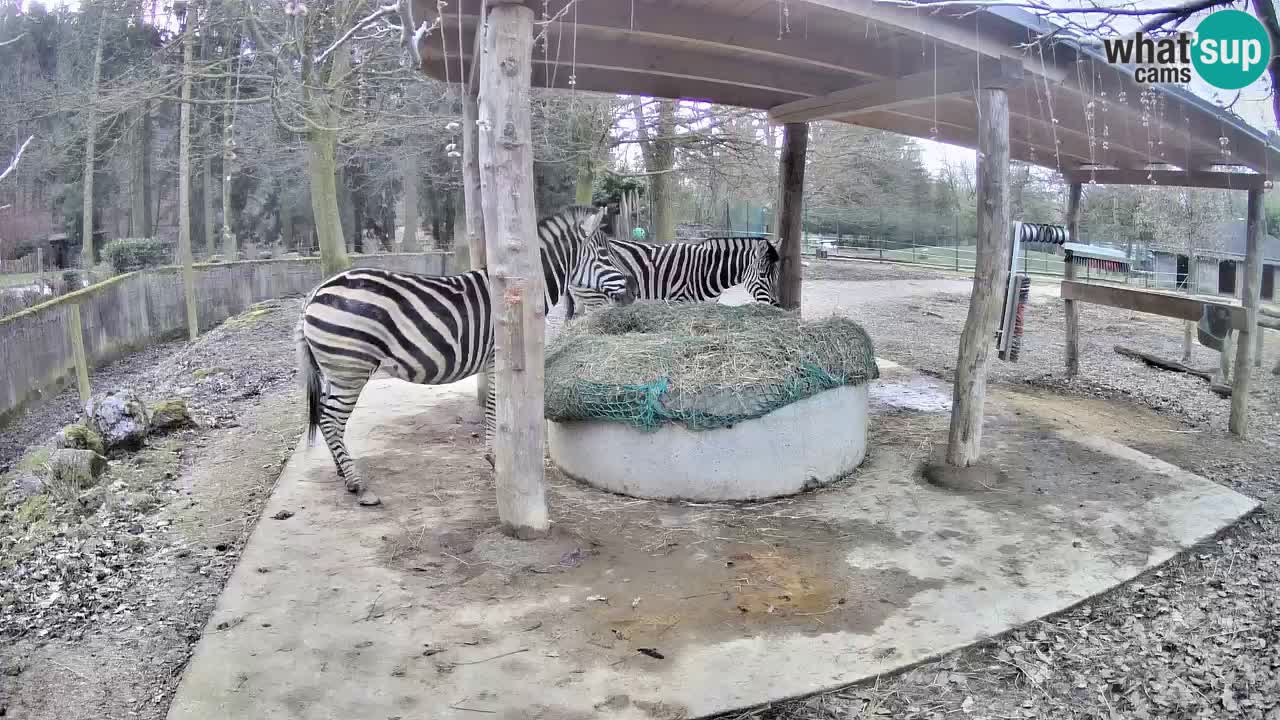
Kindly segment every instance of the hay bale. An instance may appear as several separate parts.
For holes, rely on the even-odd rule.
[[[676,421],[695,431],[730,426],[743,420],[762,416],[786,405],[842,385],[859,385],[879,376],[871,340],[862,327],[849,319],[833,317],[805,323],[795,315],[767,305],[728,306],[715,303],[639,303],[624,307],[611,307],[588,315],[563,332],[547,349],[545,416],[554,421],[611,420],[650,430]]]

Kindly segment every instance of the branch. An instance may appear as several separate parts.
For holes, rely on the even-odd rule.
[[[32,134],[19,148],[9,166],[2,172],[0,172],[0,181],[2,181],[16,170],[23,153],[34,138]]]
[[[1194,14],[1203,10],[1220,5],[1230,4],[1235,0],[1195,0],[1179,8],[1164,13],[1143,24],[1139,31],[1146,33],[1162,27],[1171,22],[1180,22]]]
[[[400,1],[381,6],[372,13],[359,21],[314,59],[315,64],[320,65],[334,52],[346,43],[352,36],[386,16],[401,14],[401,2],[408,2],[412,0],[400,0]]]
[[[1280,20],[1278,20],[1274,0],[1255,0],[1254,4],[1258,15],[1271,38],[1272,54],[1268,64],[1268,70],[1273,88],[1271,93],[1274,119],[1280,124],[1280,91],[1276,91],[1280,86],[1280,41]]]
[[[26,32],[24,32],[8,40],[0,41],[0,47],[4,47],[8,45],[16,43],[26,35]]]

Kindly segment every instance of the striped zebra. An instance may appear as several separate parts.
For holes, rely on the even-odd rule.
[[[611,242],[614,264],[638,283],[637,299],[698,302],[715,300],[729,288],[743,283],[756,302],[779,305],[775,290],[779,259],[778,251],[768,239],[750,236],[710,237],[694,243],[655,244],[616,239]],[[579,308],[583,313],[602,305],[608,300],[605,296],[588,288],[570,285],[566,316],[571,320]]]
[[[399,379],[418,384],[448,384],[485,370],[492,372],[494,362],[490,280],[484,269],[448,276],[434,276],[377,269],[348,269],[322,282],[305,301],[297,332],[300,375],[308,403],[308,444],[319,427],[347,490],[358,495],[360,505],[378,505],[380,501],[360,476],[344,443],[345,426],[372,374],[380,368]],[[605,211],[573,206],[537,223],[545,288],[545,309],[557,304],[569,282],[598,290],[611,300],[627,305],[635,298],[634,283],[611,264],[609,243],[600,226]],[[495,424],[493,381],[489,385],[485,414],[486,457],[492,464],[491,446]]]

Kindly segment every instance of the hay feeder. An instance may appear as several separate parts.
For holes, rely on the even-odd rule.
[[[867,438],[867,382],[879,376],[870,339],[858,324],[840,317],[805,323],[793,314],[761,305],[645,303],[597,311],[568,329],[547,349],[546,409],[550,458],[569,476],[602,489],[639,498],[704,501],[753,500],[788,495],[826,485],[851,473],[865,458]]]

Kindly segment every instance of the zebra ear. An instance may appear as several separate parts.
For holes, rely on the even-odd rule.
[[[582,221],[580,225],[584,237],[591,237],[599,228],[604,218],[607,211],[607,207],[599,207],[594,214],[589,216]]]

